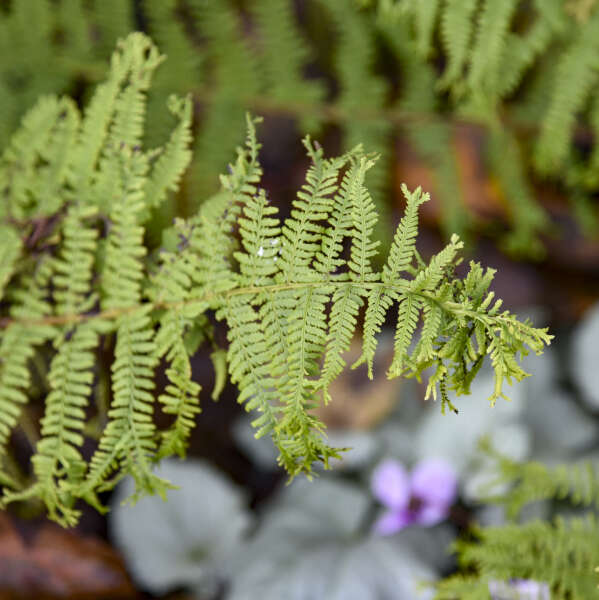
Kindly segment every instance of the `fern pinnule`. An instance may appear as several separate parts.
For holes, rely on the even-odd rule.
[[[409,269],[413,260],[415,249],[415,244],[418,228],[418,207],[429,199],[428,194],[422,194],[420,187],[411,194],[405,185],[401,188],[407,202],[405,212],[396,230],[387,261],[382,270],[381,279],[384,285],[380,288],[371,290],[366,312],[363,336],[363,348],[361,357],[351,366],[355,368],[364,362],[367,362],[369,377],[372,377],[372,365],[377,345],[376,336],[380,330],[385,319],[387,310],[397,297],[397,290],[393,289],[393,284],[399,281],[402,273]],[[414,314],[417,309],[417,299],[415,303],[410,301],[409,306],[402,301],[399,306],[400,313],[396,335],[396,349],[400,349],[405,346],[400,352],[400,356],[395,363],[392,371],[397,372],[399,365],[397,361],[401,362],[409,343],[399,331],[399,327],[407,327],[407,332],[413,333],[415,327]],[[413,317],[406,321],[402,318],[409,314]]]
[[[158,345],[160,335],[169,337],[171,341],[165,357],[170,364],[165,373],[169,382],[158,399],[163,405],[163,413],[175,416],[171,426],[165,431],[160,432],[161,441],[157,456],[159,458],[176,454],[185,457],[189,437],[194,426],[196,415],[201,412],[199,404],[200,385],[193,381],[190,360],[184,341],[186,320],[180,315],[175,312],[162,319],[160,332],[155,339]],[[162,355],[163,350],[157,352],[158,356]]]
[[[351,204],[351,220],[353,227],[345,233],[353,238],[348,265],[350,281],[362,284],[379,279],[379,274],[373,272],[371,261],[380,242],[372,240],[373,229],[378,218],[371,198],[364,184],[366,172],[374,164],[373,160],[362,157],[348,171],[341,187],[341,193],[347,195]],[[351,283],[335,290],[332,296],[332,304],[323,367],[318,385],[324,389],[325,402],[330,401],[328,387],[344,368],[345,362],[341,354],[349,349],[357,324],[358,313],[364,302],[360,285],[353,286]]]
[[[95,206],[86,206],[80,203],[70,205],[62,227],[63,241],[61,255],[55,262],[54,297],[58,314],[76,314],[85,312],[91,308],[97,299],[90,291],[97,244],[98,230],[94,227],[85,222],[98,214]]]
[[[37,176],[30,189],[35,199],[35,215],[51,215],[56,213],[62,206],[64,202],[62,195],[64,191],[63,186],[68,177],[71,166],[71,153],[74,149],[80,118],[74,102],[66,98],[61,98],[58,103],[59,111],[47,147],[40,150],[39,157],[45,164],[43,168],[38,169]]]
[[[95,170],[103,150],[105,150],[106,139],[116,111],[116,104],[123,86],[127,83],[130,62],[126,55],[127,46],[121,43],[112,55],[109,74],[104,82],[97,86],[94,94],[85,110],[80,129],[77,143],[73,153],[73,163],[71,174],[73,185],[81,186],[88,181]]]
[[[324,159],[322,149],[315,149],[310,145],[310,141],[306,140],[305,144],[313,163],[308,170],[306,176],[306,182],[298,192],[297,197],[292,204],[291,218],[286,220],[282,229],[281,253],[279,267],[284,278],[289,282],[299,277],[304,277],[311,274],[310,266],[317,253],[321,248],[321,240],[322,224],[328,217],[333,208],[333,194],[337,190],[339,169],[345,164],[343,160],[329,161]]]
[[[352,218],[353,228],[351,232],[352,242],[348,264],[351,279],[363,283],[378,279],[378,275],[373,272],[371,261],[376,254],[380,241],[372,239],[374,228],[378,218],[372,199],[365,185],[365,179],[368,169],[374,166],[375,161],[362,157],[359,162],[350,169],[349,192],[352,202]]]

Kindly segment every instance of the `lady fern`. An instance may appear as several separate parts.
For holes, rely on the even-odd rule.
[[[132,475],[136,486],[134,498],[147,493],[164,494],[169,484],[152,473],[155,461],[174,452],[183,456],[199,409],[200,386],[193,381],[190,360],[202,340],[211,341],[216,370],[223,374],[223,350],[215,346],[208,309],[229,328],[226,367],[247,409],[255,412],[256,435],[270,435],[279,451],[279,462],[291,476],[311,472],[314,461],[328,462],[342,450],[327,446],[324,425],[312,410],[330,399],[330,385],[346,366],[344,356],[364,317],[362,362],[367,362],[370,377],[380,329],[390,308],[398,310],[394,354],[388,376],[420,376],[432,367],[427,393],[453,409],[448,393],[464,394],[488,353],[497,379],[491,402],[504,395],[503,385],[526,376],[515,357],[528,351],[540,352],[552,337],[500,308],[489,287],[494,273],[473,263],[463,281],[454,275],[462,245],[457,236],[427,263],[416,250],[418,210],[429,195],[402,187],[407,204],[386,260],[378,258],[379,244],[373,236],[378,217],[366,180],[377,159],[357,146],[338,158],[325,158],[322,148],[308,137],[304,142],[311,165],[288,218],[282,220],[262,187],[255,119],[247,117],[247,140],[221,181],[221,190],[204,202],[196,214],[164,231],[165,248],[148,256],[145,224],[176,187],[190,159],[191,99],[172,99],[168,105],[179,121],[163,148],[145,150],[143,144],[147,94],[154,71],[163,59],[149,39],[137,32],[119,44],[106,82],[100,85],[83,118],[71,101],[46,97],[25,119],[0,161],[0,190],[5,198],[1,225],[7,233],[0,242],[0,271],[6,292],[0,331],[0,443],[3,454],[31,393],[30,359],[51,352],[40,437],[33,459],[33,480],[22,486],[6,462],[2,474],[4,502],[40,497],[52,518],[70,526],[78,520],[80,498],[102,510],[99,493],[112,489],[123,476]],[[98,381],[110,380],[108,413],[89,405]],[[159,430],[154,417],[156,400],[173,422]],[[162,392],[155,392],[155,373],[162,362],[168,382]],[[114,349],[109,366],[96,361],[100,347]],[[81,447],[89,434],[98,440],[89,460]],[[65,139],[59,155],[50,155],[49,146]]]

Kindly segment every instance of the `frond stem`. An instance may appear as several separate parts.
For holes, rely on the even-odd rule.
[[[294,282],[260,286],[251,286],[234,288],[223,292],[207,292],[201,296],[175,302],[146,302],[136,305],[124,307],[117,307],[94,313],[57,315],[33,320],[5,318],[0,319],[0,330],[5,329],[14,324],[29,326],[54,325],[63,325],[86,322],[98,319],[111,320],[152,307],[153,310],[178,310],[195,304],[210,303],[219,300],[223,301],[236,295],[247,295],[270,294],[285,290],[319,288],[340,289],[344,287],[357,285],[352,281],[341,281],[330,280],[326,281]],[[411,289],[409,279],[393,284],[375,281],[359,283],[364,290],[382,288],[402,294],[416,296],[433,302],[444,310],[453,314],[480,321],[488,326],[488,319],[485,314],[469,308],[460,303],[448,301],[442,301],[432,294],[425,291]],[[515,319],[509,319],[500,314],[494,316],[493,320],[500,323],[504,322],[511,327],[516,326],[525,330],[525,324]]]

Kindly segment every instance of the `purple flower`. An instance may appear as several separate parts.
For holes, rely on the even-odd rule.
[[[550,595],[549,586],[545,583],[538,582],[533,580],[519,579],[512,579],[508,582],[491,580],[488,585],[492,600],[550,600]]]
[[[387,509],[374,525],[374,531],[381,535],[391,535],[412,524],[430,526],[438,523],[445,519],[457,494],[457,477],[452,467],[446,462],[440,459],[428,459],[417,464],[410,475],[402,464],[394,460],[386,460],[377,467],[373,475],[371,485],[373,494]]]

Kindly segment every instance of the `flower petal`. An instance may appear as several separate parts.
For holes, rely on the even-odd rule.
[[[492,600],[502,600],[515,597],[521,600],[550,600],[550,592],[548,584],[532,580],[516,579],[508,582],[493,580],[489,581],[488,586]]]
[[[448,514],[448,506],[439,504],[423,504],[419,509],[414,512],[414,523],[426,526],[432,526],[444,521]]]
[[[416,466],[411,475],[411,484],[412,494],[419,499],[426,505],[432,505],[446,507],[452,504],[456,497],[458,481],[455,471],[449,463],[441,459],[428,459],[421,462]]]
[[[381,503],[391,509],[399,510],[407,508],[410,500],[410,479],[406,470],[400,462],[393,460],[386,460],[379,465],[375,470],[372,477],[371,488],[374,495]]]
[[[393,535],[414,522],[412,512],[405,510],[401,510],[397,511],[386,511],[375,523],[372,530],[377,534],[383,536]]]

